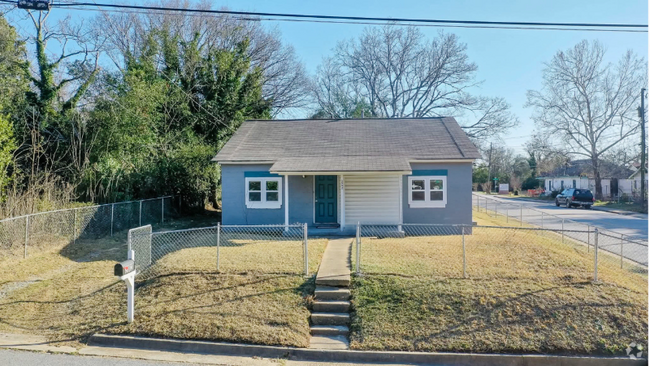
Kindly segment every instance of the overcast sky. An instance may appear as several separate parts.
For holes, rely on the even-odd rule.
[[[648,24],[648,2],[643,0],[608,1],[600,0],[549,0],[545,1],[461,0],[345,0],[309,1],[301,0],[226,0],[213,2],[215,9],[224,6],[234,10],[315,14],[468,20],[551,22],[634,23]],[[520,127],[510,132],[503,141],[510,147],[515,148],[518,153],[523,153],[522,146],[535,127],[530,119],[532,110],[524,108],[526,91],[540,88],[543,63],[549,61],[555,52],[569,48],[584,39],[601,41],[607,49],[607,61],[616,62],[628,48],[647,58],[648,52],[648,33],[627,33],[576,31],[469,29],[445,27],[445,31],[456,33],[462,42],[467,43],[469,59],[478,65],[478,79],[484,82],[474,93],[487,96],[500,96],[506,98],[521,121]],[[338,41],[358,36],[365,25],[352,25],[270,21],[263,23],[268,27],[275,27],[281,32],[283,41],[292,45],[310,73],[314,72],[324,56],[329,55]],[[426,35],[433,37],[440,28],[436,27],[420,27]],[[92,18],[95,14],[91,12],[80,12],[72,10],[74,16]],[[65,10],[57,10],[52,14],[54,19],[67,15]],[[20,22],[23,28],[28,29],[30,23]],[[113,3],[113,0],[97,0],[97,2]]]

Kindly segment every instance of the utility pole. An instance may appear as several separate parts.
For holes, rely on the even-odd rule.
[[[644,104],[645,94],[646,89],[642,87],[641,92],[641,107],[639,112],[641,119],[641,167],[640,165],[641,173],[641,188],[642,210],[643,212],[647,212],[647,203],[645,197],[645,189],[646,191],[645,182],[645,173],[646,161],[645,154],[646,156],[645,127],[645,108]]]
[[[488,169],[488,179],[487,183],[490,188],[487,193],[491,193],[491,166],[492,148],[492,143],[491,141],[489,154]]]

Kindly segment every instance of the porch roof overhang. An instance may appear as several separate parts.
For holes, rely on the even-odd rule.
[[[272,173],[283,175],[329,174],[333,175],[344,174],[359,174],[370,173],[393,174],[412,174],[411,167],[407,158],[376,156],[345,156],[343,157],[298,157],[278,159],[269,170]]]

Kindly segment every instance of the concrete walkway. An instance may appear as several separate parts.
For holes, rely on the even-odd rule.
[[[310,340],[310,348],[332,350],[349,350],[349,343],[348,339],[350,318],[349,312],[350,308],[350,290],[349,292],[351,266],[350,259],[353,238],[343,238],[341,239],[330,239],[323,255],[316,278],[316,286],[312,308],[310,332],[312,336]]]
[[[350,276],[351,268],[350,257],[353,238],[342,238],[329,240],[321,261],[316,279],[316,285],[339,287],[348,287],[350,283]]]

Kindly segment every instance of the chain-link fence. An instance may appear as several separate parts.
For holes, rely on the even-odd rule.
[[[301,274],[308,275],[316,271],[324,245],[307,239],[307,228],[305,224],[288,225],[219,225],[211,227],[169,231],[151,233],[147,226],[130,231],[129,240],[135,252],[135,260],[138,270],[137,279],[142,280],[158,276],[177,274],[198,273],[226,273]],[[145,257],[144,262],[138,259],[140,255]]]
[[[127,248],[128,252],[133,251],[133,256],[136,271],[142,271],[152,265],[152,225],[147,225],[136,228],[130,229],[127,238]]]
[[[177,216],[178,212],[177,205],[178,201],[170,196],[144,200],[124,202],[44,212],[0,220],[0,257],[13,256],[22,256],[26,258],[30,252],[53,248],[60,248],[79,239],[108,237],[133,227],[149,224],[158,224]]]
[[[615,251],[610,243],[614,238],[595,229],[591,231],[545,229],[528,227],[477,226],[467,225],[426,225],[405,224],[401,225],[362,225],[358,227],[353,260],[356,273],[371,274],[452,278],[497,279],[567,281],[604,281],[642,291],[647,288],[647,267],[626,258]],[[593,245],[590,249],[584,242],[589,235],[593,239]]]
[[[564,236],[578,241],[586,245],[588,251],[593,251],[595,243],[594,231],[597,227],[592,225],[586,224],[556,216],[528,206],[516,203],[506,202],[475,194],[473,194],[473,209],[478,212],[482,212],[492,217],[503,220],[508,226],[532,227],[555,230],[565,232]],[[598,227],[598,230],[601,235],[599,249],[618,255],[622,255],[624,260],[635,262],[647,267],[648,263],[648,244],[647,240]]]

